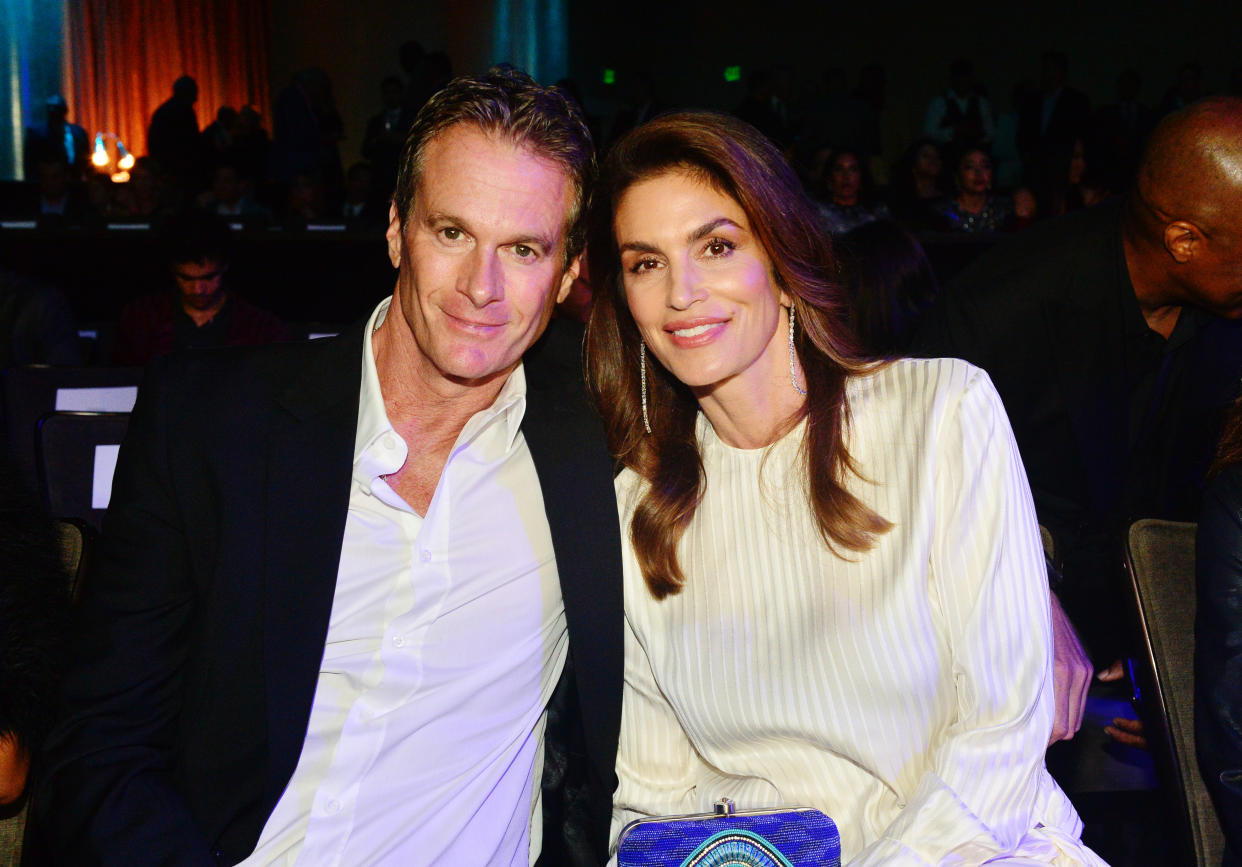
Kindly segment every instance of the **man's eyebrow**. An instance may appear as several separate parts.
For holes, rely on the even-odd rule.
[[[537,246],[546,251],[554,250],[557,243],[557,237],[531,233],[512,238],[506,242],[506,246],[522,245]],[[427,214],[424,221],[425,225],[430,226],[449,224],[460,228],[468,233],[473,234],[465,220],[455,215],[446,212],[434,211]]]
[[[554,250],[557,243],[556,238],[535,234],[521,236],[514,239],[510,242],[510,246],[519,245],[534,246],[539,247],[546,252]]]

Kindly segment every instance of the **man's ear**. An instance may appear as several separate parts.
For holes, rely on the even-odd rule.
[[[1186,264],[1194,258],[1198,247],[1205,239],[1203,232],[1195,224],[1180,219],[1166,225],[1163,236],[1164,246],[1174,260],[1180,264]]]
[[[562,303],[567,297],[574,282],[577,278],[581,270],[582,254],[574,258],[562,277],[561,285],[557,295],[556,302],[558,304]]]
[[[395,201],[390,203],[389,217],[390,221],[385,234],[390,262],[395,269],[400,267],[402,243],[402,229]]]

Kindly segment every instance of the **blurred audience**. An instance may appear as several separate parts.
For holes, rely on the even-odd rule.
[[[943,143],[976,144],[990,142],[995,135],[995,125],[990,101],[975,79],[973,63],[965,59],[958,59],[950,65],[950,88],[945,92],[937,95],[929,102],[924,119],[924,135]]]
[[[143,156],[136,160],[127,183],[116,185],[113,200],[113,210],[118,220],[129,221],[155,222],[167,216],[176,210],[177,190],[166,183],[159,165],[153,158]]]
[[[945,196],[941,148],[935,138],[924,137],[917,140],[909,147],[898,161],[893,172],[891,191],[891,208],[897,220],[911,230],[942,228],[945,220],[937,207]]]
[[[70,177],[80,179],[84,176],[90,164],[91,151],[90,142],[84,127],[68,121],[68,106],[61,94],[53,94],[45,101],[45,118],[43,123],[27,127],[25,134],[24,155],[25,176],[28,180],[36,176],[38,163],[47,157],[54,157],[64,162],[68,168]]]
[[[344,138],[343,123],[336,107],[330,79],[324,69],[312,67],[297,72],[291,83],[277,95],[274,108],[273,136],[270,152],[270,176],[275,182],[288,183],[299,174],[305,173],[319,177],[328,185],[339,185],[342,175],[338,143]]]
[[[192,77],[184,74],[174,82],[172,96],[154,111],[147,132],[147,151],[175,186],[193,189],[204,176],[205,153],[200,134],[195,105],[198,98],[198,85]]]
[[[400,78],[390,75],[381,82],[382,110],[367,121],[361,151],[362,155],[370,164],[379,185],[390,193],[395,183],[400,152],[409,128],[413,121],[413,116],[407,114],[404,102],[405,88]]]
[[[74,184],[71,180],[71,169],[63,156],[53,151],[49,151],[40,155],[35,164],[35,169],[38,194],[37,209],[32,216],[44,226],[52,228],[79,227],[87,217],[87,203],[80,183]]]
[[[213,175],[211,188],[200,195],[197,199],[197,206],[230,220],[242,222],[249,228],[265,226],[271,222],[272,215],[268,210],[253,199],[244,180],[235,165],[226,162],[216,167]]]
[[[112,359],[116,365],[144,365],[153,358],[186,348],[256,345],[287,340],[290,333],[277,318],[230,292],[226,278],[231,261],[232,241],[228,224],[214,214],[192,211],[176,215],[166,221],[160,233],[169,268],[171,286],[131,302],[121,312]]]
[[[381,231],[388,225],[388,200],[385,196],[391,192],[390,184],[381,188],[377,187],[373,169],[369,164],[360,162],[351,166],[346,176],[344,201],[341,205],[339,215],[343,220],[347,228],[363,231],[371,229]]]
[[[62,292],[54,287],[42,284],[0,268],[0,369],[13,365],[79,365],[82,360],[73,312]]]
[[[857,152],[848,150],[836,150],[826,158],[824,172],[824,193],[818,209],[822,223],[831,234],[842,234],[867,223],[881,219],[888,219],[890,215],[886,205],[875,198],[868,171]]]
[[[950,160],[954,194],[941,201],[938,210],[948,231],[968,233],[992,233],[1012,228],[1015,219],[1014,200],[1010,197],[993,193],[993,167],[990,153],[982,145],[967,145],[952,152]]]
[[[1045,51],[1041,59],[1041,72],[1039,89],[1029,93],[1019,111],[1017,141],[1024,165],[1033,166],[1046,159],[1049,154],[1073,139],[1087,135],[1091,119],[1089,99],[1084,93],[1068,84],[1068,56],[1061,51]]]

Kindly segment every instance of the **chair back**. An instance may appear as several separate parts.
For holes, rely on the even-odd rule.
[[[33,489],[37,486],[38,474],[36,456],[37,425],[43,416],[54,411],[127,412],[132,409],[142,375],[141,368],[108,368],[24,366],[7,368],[0,372],[0,394],[3,398],[4,429],[8,450],[24,482]]]
[[[71,603],[76,605],[81,595],[82,578],[89,570],[97,534],[93,526],[83,520],[76,518],[60,518],[55,523],[64,569],[69,582],[68,586]]]
[[[49,512],[60,517],[81,519],[98,530],[110,498],[112,475],[120,445],[127,429],[129,415],[125,413],[53,412],[44,416],[38,423],[37,458],[40,487]]]
[[[1146,519],[1131,524],[1126,544],[1126,561],[1142,632],[1149,689],[1143,700],[1157,713],[1159,719],[1146,719],[1146,724],[1159,730],[1146,732],[1151,749],[1162,751],[1184,809],[1181,818],[1193,849],[1195,862],[1202,867],[1217,867],[1221,862],[1224,846],[1223,833],[1197,763],[1194,736],[1194,700],[1195,540],[1196,524]]]

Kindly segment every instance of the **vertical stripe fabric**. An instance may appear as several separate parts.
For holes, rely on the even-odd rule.
[[[741,450],[721,442],[701,415],[698,434],[707,476],[705,496],[678,550],[688,581],[680,594],[658,602],[649,594],[631,549],[625,551],[626,679],[613,833],[634,817],[707,811],[715,799],[728,796],[743,808],[800,804],[820,808],[839,824],[846,863],[975,864],[998,857],[1001,863],[1101,864],[1078,840],[1082,824],[1045,769],[1043,759],[1053,714],[1049,601],[1040,540],[1027,481],[999,398],[985,372],[958,360],[896,361],[850,382],[848,445],[862,476],[847,480],[850,490],[895,525],[870,552],[836,554],[821,541],[807,501],[799,457],[804,425],[764,450]],[[646,484],[628,469],[616,481],[623,535]]]

